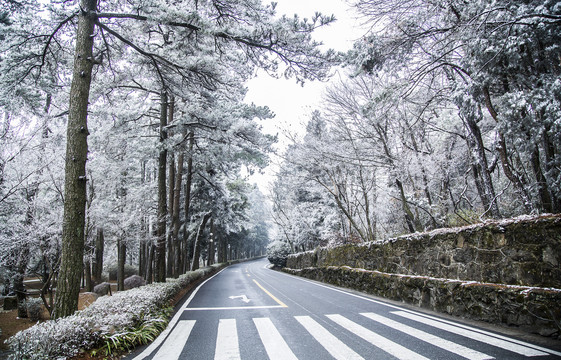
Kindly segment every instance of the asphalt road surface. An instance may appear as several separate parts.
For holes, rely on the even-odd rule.
[[[250,360],[255,359],[287,360],[296,359],[402,359],[406,360],[427,359],[561,359],[561,351],[508,337],[491,331],[402,307],[358,294],[268,269],[268,261],[263,259],[230,266],[200,285],[191,295],[171,321],[169,326],[154,343],[128,358],[137,360],[144,359]]]

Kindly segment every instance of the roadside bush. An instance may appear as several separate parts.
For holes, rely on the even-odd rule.
[[[291,253],[291,248],[289,244],[285,242],[276,240],[278,241],[274,241],[267,246],[267,257],[270,262],[274,265],[278,267],[285,267],[288,255]]]
[[[98,354],[105,352],[107,356],[118,350],[128,349],[138,344],[149,342],[159,334],[166,326],[170,313],[166,308],[170,306],[170,301],[185,287],[194,281],[210,274],[223,266],[222,264],[215,265],[182,275],[177,279],[167,279],[165,283],[155,283],[100,298],[87,308],[67,317],[43,322],[19,332],[6,341],[13,352],[8,359],[15,360],[30,360],[63,359],[77,355],[80,350],[88,350],[97,349]]]
[[[117,263],[109,265],[106,269],[108,273],[109,279],[110,280],[117,280],[117,274],[118,270],[116,269],[118,268]],[[129,277],[133,275],[137,275],[138,271],[137,267],[129,264],[125,264],[124,269],[124,276],[125,278]]]

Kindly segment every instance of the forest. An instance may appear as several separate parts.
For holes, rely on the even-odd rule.
[[[162,282],[204,265],[263,254],[270,240],[296,251],[351,242],[377,241],[391,236],[526,214],[558,213],[561,209],[561,4],[556,1],[354,0],[347,3],[358,11],[369,30],[346,54],[324,49],[311,37],[315,29],[334,23],[336,16],[317,14],[310,19],[276,14],[276,3],[264,4],[259,0],[79,0],[4,0],[0,5],[0,229],[0,271],[4,293],[14,293],[23,301],[25,276],[41,278],[43,299],[55,319],[75,312],[78,292],[102,281],[103,266],[115,266],[120,290],[128,266],[150,282]],[[304,136],[292,136],[268,198],[246,176],[266,168],[277,137],[262,133],[258,120],[274,121],[274,114],[263,104],[245,104],[246,83],[259,69],[274,77],[288,77],[299,83],[317,80],[330,81],[321,108],[311,113]],[[329,79],[335,68],[346,75]],[[56,303],[50,295],[56,285]]]
[[[0,260],[5,293],[16,294],[22,304],[25,298],[24,277],[35,276],[42,280],[41,296],[54,319],[70,315],[76,310],[78,295],[82,286],[90,290],[101,281],[107,266],[117,267],[118,289],[122,290],[126,269],[132,267],[149,282],[162,282],[204,265],[263,254],[268,241],[266,203],[263,194],[242,175],[265,168],[275,137],[261,133],[257,120],[273,117],[268,107],[244,103],[245,84],[258,67],[274,76],[290,77],[300,82],[324,78],[337,57],[333,51],[322,52],[310,35],[315,28],[329,24],[334,18],[318,15],[311,20],[275,15],[275,6],[253,1],[56,1],[44,2],[11,0],[2,2],[0,36],[1,117],[0,150],[0,243],[3,250]],[[51,295],[56,286],[56,301]]]
[[[345,56],[343,65],[348,75],[331,81],[320,108],[311,113],[304,136],[295,135],[283,159],[272,192],[273,218],[279,229],[279,240],[290,245],[289,251],[299,251],[350,242],[382,241],[393,236],[528,214],[557,213],[561,212],[561,3],[553,1],[461,1],[358,0],[351,2],[370,29]]]

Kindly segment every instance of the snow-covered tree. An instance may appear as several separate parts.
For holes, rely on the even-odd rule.
[[[470,2],[390,1],[363,0],[355,2],[358,9],[377,23],[373,32],[357,43],[350,60],[369,73],[389,72],[408,81],[409,88],[400,95],[406,98],[412,89],[423,84],[448,92],[447,100],[458,108],[458,114],[465,128],[471,156],[472,172],[485,213],[494,216],[536,211],[558,211],[556,194],[558,174],[555,165],[559,149],[552,140],[557,131],[551,119],[556,118],[559,106],[557,85],[559,48],[559,9],[555,2],[535,1],[528,3],[502,1],[494,2]],[[499,162],[502,173],[509,181],[506,185],[500,179],[494,157]],[[501,198],[514,194],[514,198],[503,201],[500,209]],[[485,139],[490,127],[495,136]]]
[[[259,1],[232,1],[227,4],[215,1],[180,1],[172,3],[157,0],[137,2],[83,0],[78,2],[24,3],[21,11],[7,21],[2,21],[2,66],[3,99],[19,99],[27,104],[34,104],[54,93],[67,94],[55,103],[63,115],[68,115],[63,229],[62,234],[62,259],[58,284],[55,317],[65,316],[75,311],[84,250],[84,234],[88,233],[86,210],[95,210],[95,195],[88,209],[86,162],[88,158],[88,135],[98,130],[94,128],[97,109],[105,108],[107,113],[98,119],[119,124],[134,120],[135,104],[127,115],[110,112],[121,105],[114,100],[141,98],[140,92],[165,94],[159,99],[160,109],[171,110],[167,99],[175,98],[201,110],[208,109],[208,103],[221,103],[220,97],[236,88],[253,73],[253,67],[258,66],[273,74],[294,77],[299,81],[324,78],[335,57],[333,53],[321,53],[310,35],[315,28],[330,23],[334,18],[318,15],[310,21],[296,17],[276,17],[274,5],[265,6]],[[111,205],[123,212],[133,211],[129,186],[119,186],[141,172],[136,166],[142,167],[143,161],[135,161],[133,167],[122,168],[136,149],[132,146],[120,147],[107,144],[108,155],[114,155],[115,171],[111,171],[110,186],[103,188],[103,199],[96,199],[100,204]],[[230,99],[220,109],[234,111],[229,118],[236,120],[222,127],[213,125],[218,132],[231,132],[228,138],[241,138],[247,143],[254,140],[254,136],[243,139],[251,131],[250,116],[256,115],[254,110],[235,105],[240,99]],[[198,129],[210,126],[200,121],[198,111],[182,109],[186,114],[171,138],[169,125],[164,123],[160,130],[159,165],[165,164],[166,151],[172,147],[171,139],[191,129],[196,140]],[[160,225],[159,236],[157,279],[162,280],[166,234],[166,227]],[[263,158],[254,149],[267,144],[242,145],[246,150],[234,152],[243,157]],[[168,209],[161,208],[158,224],[165,224]],[[136,113],[143,119],[149,118],[150,110]],[[166,181],[162,174],[159,184],[161,195]],[[127,222],[120,222],[117,227],[128,228]],[[224,112],[215,111],[211,116],[223,116]],[[2,103],[14,108],[14,100]],[[122,96],[128,88],[133,96]],[[115,130],[127,129],[118,125]],[[97,181],[93,178],[93,192]],[[195,141],[194,147],[203,143]]]

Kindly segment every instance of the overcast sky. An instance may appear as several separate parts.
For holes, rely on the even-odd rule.
[[[328,84],[317,82],[308,82],[302,87],[293,79],[274,79],[265,74],[261,74],[247,83],[249,89],[245,102],[268,107],[276,114],[275,118],[262,122],[264,133],[279,134],[279,143],[276,147],[281,153],[288,142],[284,136],[287,131],[293,133],[302,133],[303,127],[312,111],[318,109],[323,91]],[[354,41],[358,39],[364,32],[360,27],[360,20],[356,20],[356,15],[344,0],[277,0],[277,14],[298,15],[303,18],[310,18],[317,12],[327,15],[335,15],[337,21],[329,26],[321,28],[314,32],[314,39],[323,42],[326,49],[332,48],[338,51],[345,51],[351,48]],[[266,172],[265,176],[253,176],[250,181],[258,183],[261,190],[266,193],[268,186],[274,175],[275,167],[271,166]],[[272,162],[279,162],[274,158]]]

